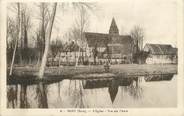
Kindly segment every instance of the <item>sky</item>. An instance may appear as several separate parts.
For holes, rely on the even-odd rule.
[[[143,28],[145,35],[144,40],[144,44],[149,43],[170,44],[174,46],[174,47],[177,46],[177,4],[176,0],[115,0],[101,0],[97,3],[96,1],[97,7],[93,12],[90,12],[89,16],[89,26],[87,30],[87,31],[91,32],[104,33],[108,33],[109,28],[113,17],[114,17],[117,25],[119,29],[120,34],[129,34],[131,30],[136,25],[137,25]],[[59,7],[58,7],[56,15],[56,20],[54,24],[52,39],[56,38],[56,36],[59,36],[61,40],[65,39],[64,37],[74,24],[77,17],[77,11],[71,8],[67,8],[69,9],[62,11],[64,10]],[[28,4],[29,9],[30,8],[32,13],[34,12],[36,13],[38,9],[35,7],[34,3],[32,4]],[[38,24],[38,19],[35,18],[32,23],[33,27],[37,26]]]
[[[99,21],[97,20],[96,28],[98,24],[101,28],[97,28],[97,31],[108,32],[108,31],[112,17],[115,17],[116,22],[120,31],[128,34],[132,28],[133,28],[135,24],[140,26],[144,29],[145,35],[145,39],[144,43],[149,43],[147,42],[154,43],[169,43],[176,44],[176,31],[177,26],[176,15],[176,3],[172,1],[166,0],[168,1],[158,0],[145,0],[144,2],[139,0],[129,0],[118,3],[110,3],[100,4],[104,10],[102,14],[104,15],[99,18]]]

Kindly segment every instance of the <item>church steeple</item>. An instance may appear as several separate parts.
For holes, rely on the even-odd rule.
[[[113,17],[109,31],[109,34],[115,34],[119,35],[119,31],[115,21],[114,17]]]

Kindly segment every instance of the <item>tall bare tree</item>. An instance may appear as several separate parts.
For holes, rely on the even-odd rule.
[[[143,28],[139,26],[134,26],[134,27],[131,31],[130,33],[132,38],[134,39],[134,45],[138,46],[137,47],[136,49],[138,49],[135,51],[141,51],[143,49],[143,45],[144,33]]]
[[[80,3],[73,3],[75,9],[76,8],[79,12],[79,16],[78,16],[74,26],[73,33],[75,37],[73,38],[77,39],[77,40],[81,47],[80,46],[79,49],[79,53],[76,63],[75,67],[76,66],[78,65],[78,61],[80,56],[81,49],[82,47],[82,50],[85,50],[86,49],[85,42],[84,33],[87,29],[89,25],[88,26],[89,22],[89,11],[93,11],[96,7],[96,4],[90,3],[78,2]],[[84,52],[82,51],[82,63],[84,63]]]
[[[26,5],[21,3],[22,7],[21,14],[21,20],[22,28],[22,32],[20,33],[22,33],[21,37],[22,35],[21,40],[21,48],[27,48],[28,46],[28,32],[31,27],[31,24],[30,11],[28,10]]]
[[[8,44],[7,42],[8,47],[10,44],[11,46],[15,44],[16,43],[15,41],[17,38],[17,48],[16,52],[18,52],[19,53],[15,55],[15,62],[16,64],[18,60],[19,63],[24,63],[22,62],[28,59],[27,57],[28,55],[26,53],[28,46],[28,36],[29,30],[31,27],[31,21],[30,12],[26,5],[27,4],[21,3],[13,3],[8,6],[12,14],[13,14],[17,17],[19,17],[20,22],[21,25],[19,25],[18,20],[18,18],[15,18],[10,15],[6,16],[8,17],[7,26],[8,24],[7,33],[7,38]],[[19,30],[19,26],[21,26],[21,37],[18,37]],[[12,49],[8,49],[9,51],[7,52],[11,53],[12,51]],[[19,8],[18,6],[17,4],[19,4]],[[19,61],[18,59],[19,57]],[[19,16],[18,15],[19,13]]]
[[[6,38],[7,42],[6,40],[7,44],[7,63],[10,64],[11,64],[12,60],[13,53],[15,46],[16,40],[17,42],[18,34],[18,30],[17,26],[18,26],[16,21],[18,20],[15,20],[11,17],[8,16],[7,19],[7,34]],[[15,60],[14,62],[16,62]]]
[[[46,31],[45,42],[45,47],[42,59],[41,65],[39,71],[39,75],[37,76],[41,79],[43,79],[45,69],[47,60],[48,53],[50,44],[50,42],[52,31],[53,26],[56,12],[57,4],[58,3],[54,3],[53,6],[51,13],[51,15],[48,26],[48,30]],[[46,87],[43,83],[44,82],[39,82],[37,90],[38,94],[38,97],[39,107],[44,108],[48,108],[47,98]]]
[[[50,18],[49,6],[48,3],[41,3],[38,5],[40,12],[39,11],[39,15],[38,19],[40,20],[40,28],[39,26],[37,33],[36,31],[37,39],[37,44],[39,51],[39,57],[40,55],[39,61],[41,58],[41,57],[43,54],[45,47],[46,34],[46,30],[48,27],[48,25]]]
[[[15,55],[17,48],[18,43],[18,39],[21,39],[21,30],[22,30],[21,26],[22,28],[21,23],[21,18],[20,14],[21,10],[20,3],[17,3],[18,13],[17,11],[17,16],[18,30],[18,38],[16,38],[15,45],[13,53],[12,62],[11,63],[9,75],[12,75],[13,65],[14,65]]]
[[[52,60],[54,60],[54,59],[58,54],[59,56],[59,62],[58,63],[60,67],[61,53],[62,52],[64,51],[64,47],[63,42],[59,39],[57,39],[54,41],[55,40],[51,41],[50,49],[52,56]]]
[[[144,54],[143,53],[142,49],[143,51],[143,45],[144,33],[143,28],[139,27],[141,26],[136,26],[132,29],[131,34],[131,36],[134,40],[134,44],[132,48],[134,49],[132,51],[133,55],[132,53],[133,57],[133,62],[136,63],[142,63],[143,57],[147,56]]]
[[[54,3],[53,8],[51,15],[51,18],[48,26],[49,26],[47,31],[46,34],[45,47],[44,54],[43,55],[41,64],[39,72],[39,78],[43,78],[43,76],[47,60],[48,53],[49,49],[50,42],[52,31],[54,21],[56,12],[57,4],[58,3]]]
[[[80,29],[80,37],[82,48],[82,63],[84,63],[84,56],[83,52],[84,54],[83,50],[85,50],[84,46],[85,47],[84,45],[85,39],[83,36],[84,36],[84,31],[86,30],[88,23],[89,20],[87,19],[89,18],[87,14],[86,10],[83,5],[82,7],[81,5],[80,12],[80,16],[79,20],[81,21],[77,22],[77,25]],[[79,54],[81,49],[79,46]],[[78,61],[77,59],[76,65],[77,65]],[[78,58],[79,60],[79,57]]]
[[[29,55],[30,53],[28,45],[29,36],[28,35],[30,34],[31,24],[31,19],[30,10],[28,9],[26,4],[22,3],[21,4],[22,8],[21,13],[21,25],[22,23],[21,27],[22,25],[21,29],[22,27],[21,37],[19,50],[20,54],[19,58],[20,56],[20,63],[26,63],[26,64],[28,63],[30,58]]]

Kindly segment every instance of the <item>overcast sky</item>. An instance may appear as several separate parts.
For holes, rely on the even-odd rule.
[[[177,38],[176,34],[177,30],[177,23],[176,19],[177,11],[177,7],[176,0],[113,0],[109,1],[101,0],[101,2],[97,2],[97,10],[94,11],[93,14],[90,14],[90,21],[88,31],[93,32],[104,33],[108,33],[112,18],[114,17],[118,27],[121,34],[129,34],[130,30],[135,26],[133,25],[138,25],[142,27],[143,28],[145,33],[145,37],[144,44],[147,43],[154,43],[171,44],[176,47],[177,42]],[[54,39],[57,35],[62,37],[71,27],[75,20],[76,16],[76,10],[75,12],[71,9],[64,12],[62,12],[62,9],[58,8],[56,16],[56,21],[54,24],[53,37]],[[35,12],[36,8],[31,6],[34,6],[30,4],[30,5],[27,6],[33,8],[31,13]],[[32,25],[37,25],[36,20],[34,24]]]
[[[108,31],[112,17],[115,17],[116,22],[120,31],[120,32],[129,33],[131,29],[132,29],[134,25],[139,25],[144,28],[145,34],[145,43],[149,42],[152,43],[167,43],[176,44],[176,30],[177,26],[176,15],[176,4],[177,3],[172,0],[122,0],[122,2],[105,3],[101,3],[98,5],[102,6],[102,11],[100,17],[96,20],[97,24],[92,28],[98,32],[102,31],[103,32],[108,32]],[[99,27],[97,28],[95,29],[95,27]]]

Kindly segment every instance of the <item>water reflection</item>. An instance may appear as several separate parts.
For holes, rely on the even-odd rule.
[[[117,79],[113,79],[110,84],[108,90],[112,103],[113,103],[115,99],[118,92],[119,85],[118,81],[119,82]]]
[[[137,94],[137,90],[140,90],[137,88],[141,88],[138,85],[138,77],[132,77],[132,78],[130,77],[126,78],[128,77],[124,77],[122,78],[106,79],[100,79],[86,80],[82,80],[84,90],[85,89],[91,89],[104,88],[108,88],[109,96],[110,94],[111,102],[113,103],[115,99],[118,92],[119,85],[120,86],[130,86],[130,89],[129,89],[131,92],[131,94],[135,93],[134,97],[136,94],[137,96],[136,92]],[[137,84],[134,84],[135,83]]]
[[[29,104],[27,98],[27,85],[23,85],[25,84],[21,85],[20,90],[20,108],[29,108]]]
[[[8,108],[87,108],[96,107],[94,108],[103,107],[122,107],[151,106],[155,106],[159,104],[158,102],[152,102],[160,99],[160,106],[164,105],[168,106],[169,105],[174,106],[171,104],[176,104],[173,99],[176,99],[176,94],[172,94],[168,99],[162,99],[165,94],[159,94],[159,90],[165,91],[165,89],[170,88],[170,91],[176,91],[176,79],[172,80],[173,75],[148,75],[150,76],[137,77],[139,76],[125,77],[118,78],[100,79],[76,80],[67,80],[60,81],[56,83],[45,83],[41,82],[34,84],[12,84],[8,85],[7,92],[7,104]],[[156,99],[154,100],[153,95]],[[151,82],[154,81],[154,84]]]
[[[15,107],[17,104],[17,99],[18,89],[18,85],[11,85],[13,86],[8,86],[7,91],[7,97],[8,101],[7,99],[8,103],[8,105],[7,103],[8,107],[10,107],[15,108]]]
[[[8,87],[7,95],[8,101],[8,107],[17,108],[15,107],[25,108],[29,108],[30,106],[27,99],[27,85],[23,84],[21,85],[12,85]]]
[[[74,107],[77,108],[84,108],[88,107],[86,103],[85,104],[84,91],[82,84],[82,81],[80,80],[70,80],[70,84],[69,87],[70,85],[69,93],[73,99],[71,101],[71,105],[72,103]],[[72,84],[74,83],[74,88],[70,88],[73,86]]]
[[[47,86],[41,82],[37,85],[37,88],[36,93],[38,100],[38,107],[41,108],[48,108],[47,97]]]
[[[142,98],[143,94],[143,88],[142,90],[141,86],[138,85],[138,81],[133,81],[133,83],[131,85],[124,88],[124,91],[128,92],[130,96],[131,96],[135,99],[139,99]]]
[[[161,75],[149,75],[145,76],[145,81],[167,81],[168,80],[169,81],[173,78],[174,74],[163,74]]]

